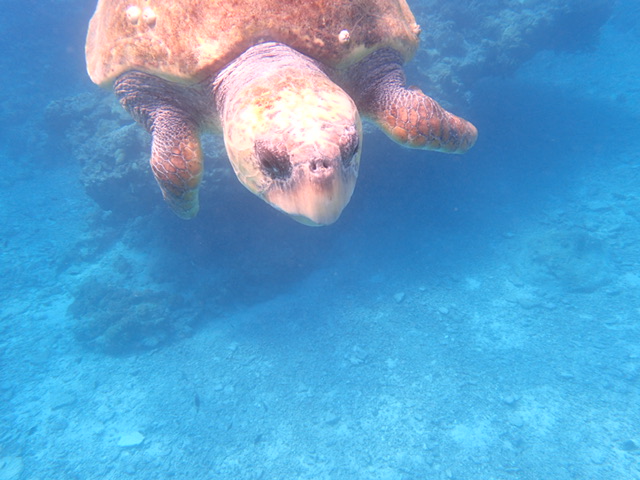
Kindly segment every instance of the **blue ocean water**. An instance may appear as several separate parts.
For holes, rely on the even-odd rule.
[[[0,154],[3,171],[0,183],[0,480],[140,478],[211,479],[473,479],[494,480],[587,479],[634,480],[640,478],[640,159],[640,6],[635,0],[568,2],[518,0],[460,7],[453,0],[410,2],[423,28],[423,47],[407,70],[411,80],[477,125],[481,137],[472,151],[457,157],[400,148],[368,125],[357,189],[337,224],[316,229],[297,224],[254,197],[234,179],[217,138],[207,138],[208,162],[200,215],[187,223],[171,215],[146,168],[149,140],[108,95],[86,77],[83,52],[86,26],[95,6],[91,1],[6,2],[0,22]]]

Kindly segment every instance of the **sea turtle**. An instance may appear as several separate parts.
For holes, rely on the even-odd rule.
[[[402,65],[416,53],[420,29],[405,0],[99,0],[87,32],[86,55],[89,76],[96,84],[113,90],[126,110],[152,134],[151,167],[165,199],[178,216],[191,219],[199,211],[198,190],[204,167],[199,135],[204,130],[221,130],[229,159],[240,182],[253,193],[300,222],[315,226],[335,222],[353,193],[359,166],[362,138],[361,114],[373,120],[394,140],[405,146],[462,154],[474,144],[478,132],[472,124],[442,109],[435,101],[414,87],[406,88]]]

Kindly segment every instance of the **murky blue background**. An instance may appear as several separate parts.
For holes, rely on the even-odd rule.
[[[633,0],[577,2],[498,1],[466,7],[450,0],[410,2],[423,29],[421,50],[407,70],[411,81],[478,126],[481,138],[470,153],[457,157],[403,149],[368,126],[358,184],[353,199],[335,226],[314,229],[297,224],[246,192],[233,176],[218,138],[206,138],[207,168],[200,215],[189,223],[175,218],[163,203],[146,164],[150,141],[111,98],[88,80],[84,64],[84,35],[95,3],[77,0],[6,2],[0,21],[0,407],[0,480],[73,479],[445,479],[492,480],[589,479],[632,480],[640,477],[640,5]]]

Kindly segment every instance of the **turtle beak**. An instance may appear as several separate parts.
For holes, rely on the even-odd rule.
[[[312,226],[322,226],[334,223],[350,200],[356,184],[357,170],[344,165],[341,158],[322,158],[299,164],[286,181],[275,181],[263,195],[264,200],[271,205],[289,215],[298,222]],[[350,160],[357,165],[359,158]]]

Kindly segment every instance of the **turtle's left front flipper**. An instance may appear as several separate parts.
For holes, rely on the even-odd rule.
[[[390,49],[382,49],[373,53],[350,69],[348,82],[351,93],[362,114],[374,120],[389,137],[404,146],[438,151],[448,153],[464,153],[474,145],[478,134],[476,127],[469,122],[446,111],[434,100],[416,88],[407,88],[405,75],[402,67],[403,59],[399,53]]]

